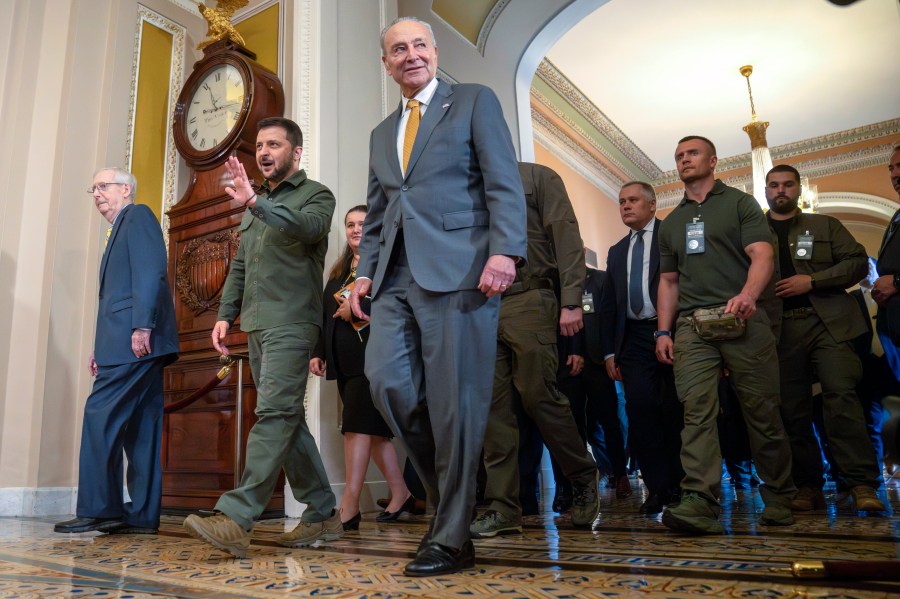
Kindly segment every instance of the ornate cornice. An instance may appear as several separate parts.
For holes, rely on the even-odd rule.
[[[836,212],[873,215],[881,218],[888,222],[898,208],[898,203],[875,195],[849,192],[829,192],[818,194],[818,210],[823,213]]]
[[[556,157],[612,199],[617,198],[619,190],[625,181],[573,140],[569,134],[536,110],[532,109],[532,118],[534,133],[534,139]]]
[[[172,35],[173,40],[171,58],[168,97],[169,108],[167,114],[166,121],[163,193],[161,211],[161,225],[167,250],[169,242],[168,235],[168,218],[166,213],[175,204],[175,189],[177,178],[177,161],[176,150],[172,136],[174,112],[177,98],[183,84],[183,62],[186,31],[184,27],[141,4],[138,4],[136,30],[131,74],[130,103],[126,144],[125,166],[130,170],[132,161],[137,97],[143,23],[148,22]]]
[[[568,134],[576,144],[581,143],[587,144],[594,150],[604,157],[609,163],[624,172],[629,173],[633,170],[624,165],[594,138],[554,104],[551,99],[532,88],[531,93],[531,97],[538,103],[566,124]],[[577,133],[577,137],[571,133]]]
[[[193,13],[198,14],[197,1],[187,0],[168,0],[173,4],[185,10]]]
[[[676,169],[663,171],[636,146],[634,142],[547,59],[540,63],[536,75],[556,92],[603,136],[657,186],[675,183],[679,181]],[[779,161],[889,136],[900,135],[900,119],[893,119],[811,138],[774,147],[770,149],[773,160]],[[840,154],[806,163],[804,174],[812,178],[852,171],[876,165],[890,154],[890,144],[883,146]],[[531,96],[567,124],[572,129],[571,137],[586,141],[612,164],[626,172],[633,172],[617,160],[549,98],[532,88]],[[719,159],[717,167],[719,174],[751,167],[751,152]],[[745,178],[749,186],[750,177],[737,177],[733,179],[743,184]],[[888,148],[886,157],[884,148]]]
[[[773,161],[784,161],[795,157],[823,151],[893,135],[900,135],[900,119],[894,119],[855,128],[769,148]],[[812,178],[833,175],[878,165],[880,160],[886,162],[890,155],[893,143],[886,143],[881,145],[833,155],[814,160],[792,164],[806,176]],[[751,168],[751,152],[721,159],[716,166],[719,173],[740,169]],[[673,169],[661,174],[660,178],[654,181],[654,185],[663,185],[678,182],[677,170]],[[807,172],[801,165],[805,165],[812,172]]]
[[[486,43],[492,29],[504,8],[509,4],[511,0],[498,0],[493,7],[483,23],[478,35],[476,42],[476,47],[479,53],[483,56],[485,52]]]
[[[566,102],[570,105],[584,118],[647,177],[651,179],[657,179],[663,171],[607,116],[576,86],[567,78],[548,60],[544,58],[539,65],[536,74],[539,78],[561,95]],[[554,112],[562,112],[558,107],[554,107]]]

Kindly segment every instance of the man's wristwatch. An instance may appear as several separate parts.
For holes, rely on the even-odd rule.
[[[898,289],[900,289],[900,273],[893,275],[893,286]]]
[[[665,330],[658,330],[653,332],[654,339],[658,339],[660,337],[671,337],[671,331]]]

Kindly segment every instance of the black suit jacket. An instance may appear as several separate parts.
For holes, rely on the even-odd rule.
[[[585,313],[583,333],[584,343],[584,358],[602,366],[604,362],[605,333],[601,326],[601,317],[597,310],[602,301],[602,296],[609,291],[609,277],[607,272],[590,268],[586,268],[587,274],[584,287],[584,293],[592,295],[595,308],[594,313]]]
[[[352,331],[352,325],[341,319],[333,317],[338,308],[338,302],[333,295],[343,286],[340,279],[330,279],[326,284],[323,294],[323,304],[322,327],[323,332],[312,355],[326,361],[326,379],[336,379],[339,374],[344,377],[363,375],[365,363],[365,350],[370,332],[368,326],[356,333]],[[338,341],[340,337],[344,342]],[[349,344],[345,341],[350,339]],[[337,330],[341,331],[336,335]]]
[[[880,276],[900,274],[900,228],[896,227],[892,234],[889,226],[884,235],[877,262],[877,271]],[[900,346],[900,294],[895,294],[884,307],[879,307],[876,319],[876,327],[879,332],[888,335],[894,344]],[[900,218],[900,209],[892,217],[892,224]]]
[[[631,230],[626,236],[610,248],[607,260],[607,272],[608,276],[607,291],[601,299],[600,314],[604,355],[619,354],[622,348],[627,310],[628,295],[627,266],[629,242],[631,234]],[[660,275],[659,241],[658,236],[660,221],[656,218],[650,248],[649,279],[649,295],[654,308],[656,309]]]

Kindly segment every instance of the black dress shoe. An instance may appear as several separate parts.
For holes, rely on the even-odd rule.
[[[416,500],[411,494],[397,512],[381,511],[375,518],[376,522],[389,522],[396,521],[403,512],[414,513]]]
[[[342,527],[344,532],[353,531],[358,531],[361,520],[361,513],[357,512],[352,518],[345,522],[342,521]]]
[[[113,529],[122,527],[123,523],[121,518],[93,518],[77,517],[67,521],[58,523],[54,525],[54,532],[61,533],[76,533],[96,531],[103,532],[107,532]]]
[[[431,543],[418,554],[415,559],[405,566],[404,572],[407,576],[416,577],[423,577],[454,573],[467,568],[473,568],[475,564],[474,544],[468,540],[461,549],[450,548],[436,543]]]
[[[642,504],[639,509],[639,514],[646,515],[654,515],[662,512],[666,504],[666,502],[662,494],[655,493],[650,495]]]
[[[132,526],[122,523],[122,527],[115,528],[105,531],[107,534],[118,535],[154,535],[158,534],[158,528]]]

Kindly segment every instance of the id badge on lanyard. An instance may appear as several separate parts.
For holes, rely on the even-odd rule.
[[[814,240],[814,236],[810,235],[808,230],[805,235],[798,235],[796,245],[795,254],[795,258],[799,260],[811,260],[813,256]]]
[[[705,252],[704,222],[697,222],[695,218],[695,222],[686,224],[686,254],[700,254]]]

